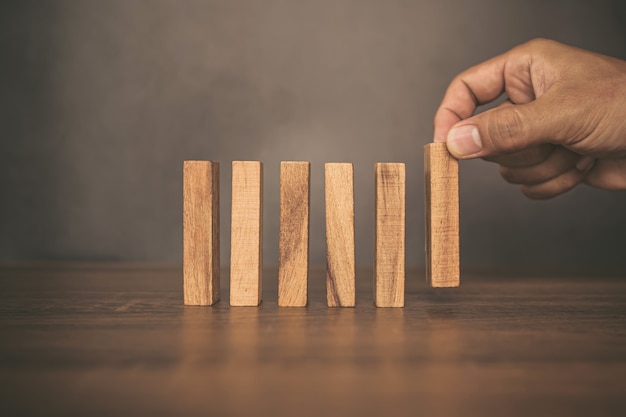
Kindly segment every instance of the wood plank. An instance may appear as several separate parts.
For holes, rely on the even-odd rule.
[[[424,156],[425,184],[426,246],[426,272],[427,280],[432,287],[456,287],[460,286],[459,231],[459,194],[458,161],[448,151],[445,143],[430,143],[425,146]]]
[[[354,215],[354,192],[353,165],[349,163],[325,163],[326,236],[327,256],[327,302],[329,307],[355,307],[355,297]]]
[[[220,292],[220,261],[219,226],[219,163],[208,161],[184,161],[183,166],[183,289],[185,305],[212,305],[219,300]]]
[[[626,348],[626,274],[622,267],[591,275],[535,269],[529,277],[513,269],[507,273],[483,270],[471,276],[464,274],[464,286],[454,291],[424,291],[421,272],[407,269],[405,309],[378,309],[371,303],[360,303],[358,310],[326,308],[325,269],[309,269],[309,308],[280,308],[272,301],[259,308],[230,307],[227,300],[209,308],[181,308],[180,267],[115,263],[4,264],[0,266],[0,389],[3,393],[1,409],[4,416],[144,416],[173,415],[311,417],[339,415],[345,417],[381,414],[393,404],[393,415],[458,416],[467,417],[626,416]],[[370,280],[357,280],[357,297],[367,297],[371,291]],[[275,267],[264,271],[265,277],[276,274]],[[275,291],[276,280],[264,282]]]
[[[406,176],[404,163],[376,163],[375,168],[375,255],[374,278],[374,302],[377,307],[404,307],[405,273],[405,202]]]
[[[290,162],[282,161],[280,168],[280,210],[279,243],[278,294],[278,306],[301,307],[307,306],[307,290],[309,247],[310,176],[310,162]]]
[[[262,295],[262,191],[263,168],[262,163],[257,161],[232,161],[232,201],[231,234],[230,292],[230,306],[257,306],[261,303]]]

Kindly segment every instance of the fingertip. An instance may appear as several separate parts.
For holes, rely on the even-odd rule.
[[[507,167],[502,165],[499,165],[499,172],[502,178],[507,182],[511,184],[524,184],[515,175],[514,171]]]
[[[521,185],[520,190],[524,196],[532,200],[538,201],[551,199],[558,194],[543,193],[538,191],[536,187],[525,185]]]
[[[434,135],[433,142],[441,143],[446,141],[450,128],[461,120],[457,114],[457,113],[443,106],[438,109],[438,110],[435,116],[434,121]]]
[[[596,160],[594,157],[588,156],[582,156],[576,164],[576,168],[580,171],[585,173],[590,171],[594,164],[595,164]]]
[[[447,137],[450,127],[454,125],[455,121],[447,121],[444,123],[439,123],[435,120],[434,128],[433,143],[441,143],[446,142]]]
[[[454,126],[448,133],[447,141],[448,148],[451,154],[460,159],[465,159],[477,157],[483,149],[479,131],[475,125]]]
[[[583,182],[585,175],[573,167],[572,169],[561,175],[539,184],[529,185],[530,184],[525,184],[520,187],[523,194],[529,198],[535,200],[544,200],[553,198],[569,191],[579,184]]]

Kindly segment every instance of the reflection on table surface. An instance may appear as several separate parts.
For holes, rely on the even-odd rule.
[[[357,308],[326,308],[323,270],[311,270],[308,308],[278,308],[276,304],[276,270],[265,270],[264,301],[260,307],[228,307],[227,283],[223,283],[222,301],[213,307],[183,307],[180,268],[89,265],[50,267],[5,267],[0,270],[0,383],[2,388],[1,415],[284,415],[307,416],[332,415],[414,415],[435,416],[624,415],[626,403],[626,279],[606,277],[516,277],[464,274],[461,289],[429,290],[419,273],[408,273],[405,309],[377,309],[372,305],[371,270],[358,270]]]

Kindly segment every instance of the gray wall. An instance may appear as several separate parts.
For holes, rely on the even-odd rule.
[[[423,225],[422,146],[432,138],[432,117],[450,79],[459,71],[533,37],[544,36],[626,59],[625,12],[621,1],[457,0],[421,1],[348,0],[288,1],[56,1],[3,1],[0,6],[0,260],[115,260],[177,262],[181,261],[182,163],[183,159],[210,159],[222,162],[222,244],[224,264],[229,258],[230,161],[237,159],[262,160],[265,164],[265,261],[277,264],[278,174],[280,160],[308,160],[312,162],[311,259],[316,264],[324,263],[323,162],[348,161],[355,163],[357,264],[370,264],[373,246],[373,164],[378,161],[407,162],[407,263],[423,266]],[[462,263],[468,267],[546,267],[625,268],[626,194],[581,188],[549,202],[527,201],[515,187],[502,182],[495,165],[481,161],[462,162]]]

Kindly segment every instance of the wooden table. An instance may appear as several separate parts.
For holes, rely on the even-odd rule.
[[[58,416],[197,416],[203,415],[306,416],[397,415],[418,416],[583,416],[626,415],[626,280],[621,277],[523,277],[465,273],[460,290],[433,290],[426,287],[421,274],[409,273],[405,309],[375,309],[372,304],[370,269],[357,272],[357,308],[326,308],[323,269],[310,272],[310,300],[308,308],[278,308],[276,301],[276,270],[265,271],[264,302],[260,308],[229,308],[226,290],[216,307],[183,307],[180,268],[113,265],[64,265],[60,266],[6,266],[0,269],[0,416],[39,415]]]

